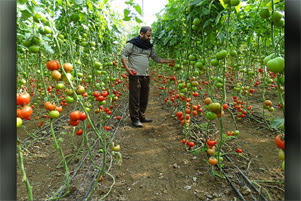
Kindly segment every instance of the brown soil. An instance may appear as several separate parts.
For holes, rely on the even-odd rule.
[[[174,116],[176,111],[172,111],[170,104],[166,104],[154,85],[151,92],[147,113],[147,117],[154,120],[150,123],[144,123],[144,128],[136,128],[132,126],[126,108],[124,117],[115,135],[114,143],[121,145],[122,162],[118,165],[114,159],[109,173],[114,176],[115,184],[104,200],[233,200],[240,198],[226,179],[212,175],[212,170],[220,173],[217,167],[212,167],[206,162],[208,155],[203,151],[193,155],[192,150],[196,147],[201,147],[203,138],[199,130],[194,129],[196,134],[189,138],[195,142],[195,147],[186,151],[181,141],[184,137],[183,128]],[[240,133],[237,138],[227,141],[228,146],[224,145],[223,151],[234,153],[237,146],[243,149],[243,157],[233,154],[228,154],[234,163],[229,162],[224,158],[225,170],[232,179],[231,172],[235,170],[234,164],[242,170],[249,180],[254,181],[261,186],[261,191],[269,201],[269,198],[264,189],[268,191],[272,200],[284,200],[284,184],[275,182],[269,183],[260,181],[277,181],[284,182],[284,174],[281,167],[282,162],[278,157],[278,149],[274,141],[276,133],[264,128],[250,117],[236,122]],[[46,200],[64,184],[64,167],[56,168],[61,160],[60,152],[53,148],[54,143],[50,135],[37,141],[24,155],[24,164],[26,173],[33,188],[33,200]],[[68,200],[83,199],[98,169],[90,165],[89,155],[78,171],[79,164],[88,153],[87,146],[83,146],[83,151],[68,165],[70,178],[76,173],[70,184],[70,194],[62,200]],[[55,131],[57,138],[62,137],[61,146],[65,156],[75,153],[75,149],[71,143],[72,133],[72,127],[67,124],[63,124]],[[104,174],[102,183],[98,181],[98,185],[90,200],[99,199],[107,193],[113,183],[113,179],[108,174]],[[19,166],[17,172],[17,200],[27,200],[27,195],[25,185],[21,178]],[[231,116],[226,112],[223,118],[223,127],[225,132],[235,130]],[[214,120],[210,126],[211,136],[219,139],[219,120]],[[98,166],[101,162],[102,156],[98,151],[101,147],[98,142],[93,150],[93,160]],[[90,127],[88,130],[90,147],[93,143],[92,139],[97,139]],[[26,133],[18,127],[18,136],[22,141],[27,137]],[[76,147],[80,147],[82,138],[75,135],[73,140]],[[198,117],[198,124],[201,128],[208,121],[203,117]],[[35,127],[32,121],[26,123],[26,129],[31,132]],[[114,117],[109,124],[112,130],[117,127],[117,121]],[[122,105],[114,115],[123,115]],[[110,165],[110,155],[107,156],[106,171]],[[242,193],[247,189],[243,185],[237,187]],[[281,112],[275,108],[275,112]]]

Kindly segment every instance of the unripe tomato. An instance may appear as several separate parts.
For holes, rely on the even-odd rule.
[[[285,159],[285,152],[281,149],[280,148],[278,155],[280,159],[284,161]]]
[[[52,118],[58,118],[60,115],[59,111],[55,110],[53,110],[49,112],[49,117]]]
[[[217,117],[218,116],[214,113],[210,111],[206,113],[206,118],[212,121],[213,119],[214,121]]]
[[[215,154],[215,150],[213,149],[207,149],[207,153],[210,155],[214,155]]]
[[[120,150],[120,145],[113,145],[110,147],[112,151],[119,152]]]
[[[21,126],[22,124],[22,119],[19,117],[17,117],[17,128]]]
[[[60,80],[62,76],[60,72],[56,70],[53,70],[51,74],[51,77],[55,80],[57,81]]]
[[[63,66],[64,69],[66,73],[70,73],[71,72],[73,68],[72,64],[68,63],[64,63]]]

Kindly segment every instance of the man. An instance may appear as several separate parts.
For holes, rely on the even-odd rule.
[[[143,26],[140,31],[140,35],[128,41],[121,53],[121,59],[124,66],[126,70],[129,74],[129,105],[130,117],[134,127],[143,127],[143,124],[140,122],[151,122],[153,119],[146,118],[145,115],[146,108],[148,103],[150,78],[149,75],[149,57],[151,57],[155,62],[160,63],[174,63],[176,59],[164,59],[160,58],[154,50],[153,46],[150,42],[152,31],[151,27],[147,26]],[[126,61],[128,57],[128,62]]]

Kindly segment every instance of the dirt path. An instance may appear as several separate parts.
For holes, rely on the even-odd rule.
[[[123,162],[120,168],[114,168],[112,174],[116,176],[116,183],[108,199],[133,200],[195,200],[218,197],[220,198],[225,197],[225,194],[233,194],[232,190],[226,183],[226,181],[217,181],[211,174],[211,167],[206,164],[204,154],[200,154],[195,156],[191,153],[185,151],[183,144],[181,143],[182,135],[182,127],[177,120],[173,118],[171,112],[163,108],[162,103],[155,94],[155,90],[153,86],[150,93],[149,105],[147,111],[147,117],[153,119],[153,123],[144,123],[144,128],[136,128],[132,126],[129,117],[125,122],[125,126],[121,127],[116,139],[121,146],[121,151],[123,155]],[[213,182],[215,181],[214,185],[208,185],[208,181]],[[217,190],[215,186],[220,186]],[[220,187],[224,188],[222,192]]]

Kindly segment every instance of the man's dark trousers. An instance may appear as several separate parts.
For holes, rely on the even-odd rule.
[[[132,121],[133,122],[134,122],[140,119],[144,119],[145,117],[145,113],[148,102],[150,86],[150,77],[148,76],[137,76],[129,75],[129,105],[130,117]]]

